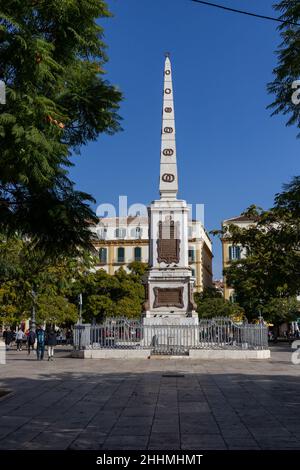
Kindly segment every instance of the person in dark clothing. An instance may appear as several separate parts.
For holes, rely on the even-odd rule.
[[[7,333],[8,329],[6,328],[5,328],[2,334],[4,342],[5,340],[6,342]]]
[[[56,334],[54,330],[52,329],[50,329],[47,334],[48,355],[48,361],[53,360],[54,356],[54,349],[57,344]]]
[[[6,350],[9,350],[9,347],[14,338],[13,333],[14,332],[9,329],[7,327],[3,333],[3,336],[5,339]]]
[[[72,343],[72,332],[69,328],[66,333],[66,345],[71,345]]]
[[[292,331],[290,330],[288,333],[288,339],[289,345],[291,345],[294,338],[294,335]]]
[[[36,336],[35,332],[31,329],[30,330],[28,334],[27,341],[28,354],[30,354],[31,349],[34,350],[34,347]]]
[[[45,344],[45,332],[40,325],[36,331],[37,349],[36,347],[37,355],[37,360],[43,360],[44,356]]]

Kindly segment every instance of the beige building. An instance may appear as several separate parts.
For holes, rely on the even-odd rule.
[[[110,274],[114,274],[121,266],[128,271],[128,265],[134,261],[138,261],[148,263],[149,255],[148,217],[137,216],[135,217],[111,218],[100,218],[98,225],[92,230],[95,232],[97,239],[94,244],[99,254],[99,262],[98,269],[103,269]],[[204,287],[212,287],[212,243],[201,222],[197,221],[190,221],[188,230],[189,248],[189,265],[195,278],[195,292],[202,291]]]
[[[223,270],[233,261],[240,259],[246,256],[246,252],[245,248],[239,245],[234,245],[231,240],[230,235],[231,234],[227,234],[222,237],[222,250]],[[230,225],[235,225],[241,228],[247,228],[256,222],[242,215],[236,217],[225,220],[222,223],[222,229]],[[226,281],[226,277],[224,275],[224,297],[226,300],[230,300],[234,301],[234,289],[227,285]]]

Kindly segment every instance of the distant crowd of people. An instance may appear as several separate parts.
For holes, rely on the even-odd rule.
[[[71,329],[61,330],[51,327],[44,329],[40,324],[35,330],[31,328],[25,331],[21,327],[16,331],[10,328],[5,328],[2,335],[7,350],[9,350],[15,343],[17,351],[21,351],[25,344],[28,354],[29,354],[36,349],[37,360],[44,360],[45,346],[47,346],[48,357],[48,361],[52,361],[54,358],[54,349],[57,344],[73,345],[73,333]]]
[[[300,333],[299,329],[295,330],[285,330],[280,337],[282,339],[289,342],[291,344],[294,340],[299,339],[300,339]],[[269,341],[276,342],[278,341],[278,336],[274,331],[270,330],[269,331],[268,333]]]

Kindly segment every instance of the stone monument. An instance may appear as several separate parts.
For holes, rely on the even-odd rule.
[[[149,223],[149,259],[150,267],[145,280],[146,292],[146,301],[144,306],[143,323],[146,327],[156,326],[155,335],[157,339],[157,326],[181,325],[198,325],[198,319],[193,298],[194,279],[188,260],[188,229],[189,209],[186,201],[177,199],[178,184],[176,146],[175,133],[175,122],[173,89],[171,63],[168,53],[165,60],[164,75],[163,108],[162,121],[160,167],[160,181],[159,185],[160,199],[153,201],[148,209]],[[152,337],[150,330],[147,336]]]

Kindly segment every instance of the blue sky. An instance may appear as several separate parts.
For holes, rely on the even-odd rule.
[[[75,166],[71,171],[71,176],[79,189],[89,192],[95,197],[97,204],[107,203],[117,204],[119,195],[127,195],[129,205],[138,202],[147,204],[158,197],[158,189],[162,96],[164,53],[170,51],[173,70],[180,196],[191,204],[205,203],[205,225],[208,230],[219,228],[222,220],[236,215],[253,203],[266,208],[272,205],[273,197],[292,176],[298,174],[299,146],[295,128],[286,128],[283,116],[271,118],[266,107],[273,98],[267,94],[266,85],[272,78],[272,70],[276,64],[275,51],[281,41],[275,23],[235,14],[196,4],[188,0],[109,0],[109,6],[115,17],[102,21],[110,60],[106,65],[107,79],[122,90],[124,97],[120,110],[124,131],[113,136],[103,136],[82,149],[81,156],[73,158]],[[218,0],[225,5],[273,16],[272,0]],[[214,278],[221,277],[221,249],[219,240],[213,238],[214,264]]]

